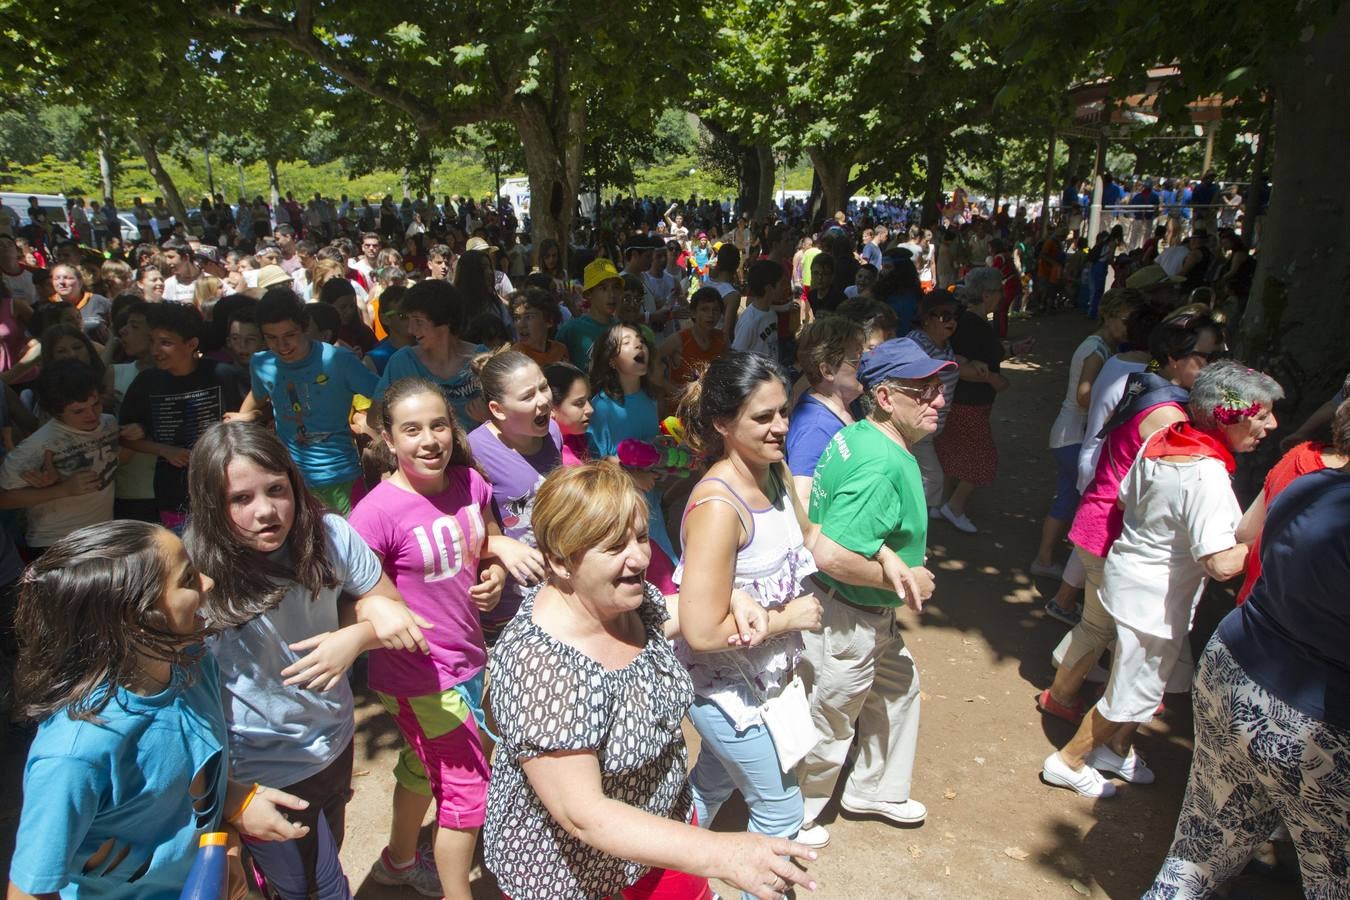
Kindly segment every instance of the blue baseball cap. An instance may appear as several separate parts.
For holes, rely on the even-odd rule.
[[[877,384],[887,379],[921,380],[948,369],[956,368],[955,362],[930,358],[915,341],[909,338],[893,338],[862,354],[858,370],[858,377],[865,389],[870,390]]]

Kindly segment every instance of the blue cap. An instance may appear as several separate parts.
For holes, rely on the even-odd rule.
[[[947,369],[957,367],[954,362],[930,358],[915,341],[909,338],[894,338],[883,343],[862,355],[858,371],[858,378],[866,389],[870,390],[877,384],[886,379],[921,380]]]

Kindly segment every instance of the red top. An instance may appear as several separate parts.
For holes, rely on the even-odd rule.
[[[1320,442],[1303,442],[1286,453],[1268,473],[1264,483],[1263,494],[1267,509],[1279,494],[1296,478],[1326,468],[1321,455],[1325,445]],[[1260,550],[1260,535],[1252,542],[1247,559],[1245,577],[1236,599],[1238,606],[1245,602],[1261,573]]]

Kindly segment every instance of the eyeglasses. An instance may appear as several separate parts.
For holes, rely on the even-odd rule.
[[[1210,364],[1218,360],[1223,359],[1228,355],[1228,351],[1225,349],[1210,351],[1202,351],[1194,350],[1184,355],[1191,357],[1195,357],[1203,359],[1206,364]]]
[[[925,405],[933,403],[942,392],[942,383],[938,381],[926,383],[923,387],[919,388],[896,384],[893,387],[921,404]]]
[[[942,322],[947,323],[956,321],[957,317],[955,312],[948,311],[944,312],[934,312],[929,314],[931,318],[937,319]]]
[[[856,369],[860,366],[861,360],[861,356],[851,357],[842,359],[840,365],[842,366],[846,365]]]

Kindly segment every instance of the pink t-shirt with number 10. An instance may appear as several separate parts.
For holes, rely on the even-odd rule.
[[[485,520],[491,513],[492,489],[476,470],[456,466],[447,472],[447,490],[429,497],[402,489],[388,480],[374,489],[352,511],[349,523],[380,558],[384,572],[390,576],[410,608],[435,626],[424,631],[431,653],[378,649],[370,652],[369,687],[392,696],[411,697],[445,691],[475,675],[486,665],[486,651],[478,612],[468,592],[478,580],[478,566],[486,539]]]

